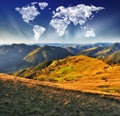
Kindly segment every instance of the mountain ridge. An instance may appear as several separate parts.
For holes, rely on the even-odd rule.
[[[74,55],[65,49],[60,47],[47,46],[43,46],[45,47],[40,47],[31,52],[25,57],[24,56],[24,61],[32,63],[34,65],[36,65],[45,61],[50,60],[55,60],[64,58],[70,55]]]
[[[23,77],[30,78],[47,81],[51,81],[62,82],[79,80],[86,79],[97,79],[95,78],[102,80],[100,79],[104,79],[106,80],[112,78],[113,74],[117,78],[119,77],[119,73],[120,67],[118,66],[114,66],[114,67],[98,59],[80,55],[81,56],[69,56],[65,58],[60,60],[56,60],[51,63],[45,67],[40,69],[35,67],[33,67],[29,69],[24,69],[14,73],[14,75]],[[33,70],[36,69],[38,70]]]
[[[5,73],[10,73],[23,68],[31,67],[45,61],[50,60],[60,59],[65,57],[69,55],[74,55],[65,49],[60,47],[53,47],[47,46],[41,47],[34,45],[18,44],[13,44],[11,45],[4,45],[0,46],[0,72]]]
[[[102,59],[106,59],[107,61],[107,57],[111,56],[111,55],[120,50],[120,43],[115,43],[110,46],[106,47],[95,47],[86,49],[79,52],[79,54],[83,55],[87,55],[88,56],[97,58]]]

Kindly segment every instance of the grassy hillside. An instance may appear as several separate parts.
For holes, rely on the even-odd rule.
[[[120,94],[120,65],[110,65],[102,61],[95,58],[91,58],[86,56],[72,56],[65,58],[65,59],[53,61],[48,67],[42,69],[41,67],[41,64],[36,67],[33,67],[29,69],[21,70],[15,73],[14,75],[32,79],[36,79],[42,81],[55,82],[60,83],[61,88],[62,87],[74,89],[78,89],[84,91],[90,91],[94,92],[95,91],[100,92],[104,92],[116,94]],[[42,64],[43,66],[47,66],[46,63],[48,62],[46,62]],[[65,82],[65,86],[64,84]],[[37,68],[38,67],[40,68]]]
[[[23,58],[30,52],[39,47],[35,45],[33,45],[29,46],[31,45],[19,44],[13,44],[11,45],[4,45],[0,46],[0,72],[8,73],[11,72],[15,71],[19,69],[24,68],[28,66],[29,66],[24,60],[23,62]]]
[[[24,57],[24,61],[25,61],[32,64],[32,65],[36,65],[47,60],[54,60],[64,58],[68,56],[72,55],[70,52],[63,48],[59,47],[46,46],[38,48],[31,52],[26,56]]]
[[[86,49],[81,51],[79,54],[86,55],[92,57],[96,57],[102,59],[104,59],[111,55],[120,50],[120,43],[117,43],[113,44],[111,46],[107,47],[95,47]]]
[[[73,54],[76,55],[82,52],[82,54],[84,50],[87,51],[85,50],[90,50],[92,48],[103,48],[113,45],[110,43],[96,43],[94,44],[79,44],[68,46],[64,46],[64,48]],[[89,55],[88,54],[88,56],[89,56]]]
[[[107,54],[106,55],[104,51],[103,53],[104,49],[107,49],[103,47],[92,47],[81,51],[79,54],[84,55],[91,57],[99,57],[97,58],[105,57]],[[99,52],[101,52],[102,51],[101,55]]]
[[[111,116],[119,116],[120,112],[120,101],[113,98],[110,98],[104,95],[95,94],[87,93],[83,93],[79,91],[67,90],[61,88],[61,89],[56,87],[44,85],[40,82],[21,78],[0,74],[0,116],[15,116],[13,115],[20,116],[62,116]]]
[[[37,68],[35,67],[31,68],[31,70],[26,70],[21,76],[21,71],[16,72],[15,75],[20,76],[27,77],[24,75],[29,74],[29,76],[34,74],[34,76],[33,77],[39,80],[62,82],[67,81],[75,81],[79,80],[92,79],[113,78],[113,76],[117,76],[114,78],[119,78],[120,68],[120,66],[114,66],[109,65],[102,61],[95,58],[91,58],[86,56],[69,56],[71,57],[66,57],[65,59],[53,61],[49,66],[41,70],[33,70]]]
[[[119,63],[120,63],[120,50],[118,51],[117,51],[111,55],[110,56],[109,55],[107,59],[109,63],[116,63],[114,64]]]
[[[36,77],[35,77],[38,72],[39,74],[39,71],[45,68],[51,64],[53,62],[48,60],[46,61],[45,61],[41,63],[36,66],[35,66],[28,68],[22,69],[14,73],[13,74],[20,77],[23,77],[31,79],[36,79]]]
[[[0,72],[5,73],[10,73],[24,68],[34,66],[32,65],[37,65],[42,62],[49,60],[52,60],[64,58],[67,56],[72,55],[72,53],[71,53],[65,49],[60,47],[53,47],[48,46],[40,47],[36,45],[17,44],[13,44],[11,45],[6,45],[0,46]]]

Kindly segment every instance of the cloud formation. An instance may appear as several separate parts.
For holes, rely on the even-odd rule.
[[[50,25],[55,28],[57,33],[58,33],[59,36],[63,36],[65,33],[67,28],[70,23],[70,21],[65,21],[61,19],[56,19],[56,18],[53,20],[51,20]]]
[[[85,24],[87,20],[92,19],[94,16],[93,12],[97,12],[96,13],[99,11],[105,9],[102,7],[97,7],[92,5],[90,6],[82,4],[77,5],[72,7],[68,7],[66,8],[63,6],[61,6],[56,9],[56,11],[53,11],[52,21],[51,19],[50,24],[54,29],[55,29],[59,36],[63,36],[64,35],[69,24],[72,22],[75,26],[79,24],[80,26]]]
[[[34,20],[36,16],[40,15],[40,13],[34,5],[32,6],[28,6],[20,8],[19,7],[15,8],[17,12],[18,11],[22,16],[23,21],[29,24],[31,20],[32,22]]]
[[[29,22],[32,21],[39,15],[40,15],[40,11],[39,12],[36,6],[37,4],[40,8],[40,10],[43,10],[48,6],[48,3],[46,2],[33,2],[27,5],[28,6],[24,6],[21,8],[18,7],[14,9],[19,12],[21,15],[24,22],[29,24],[33,26],[34,38],[36,41],[37,41],[46,30],[46,28],[38,25],[34,25],[31,23]]]
[[[48,5],[48,3],[46,2],[39,2],[38,4],[41,10],[44,10]]]
[[[94,28],[91,28],[87,29],[87,30],[85,34],[85,37],[88,37],[86,38],[91,37],[95,37],[96,35],[94,30],[92,29]]]
[[[34,39],[37,41],[45,31],[46,29],[43,27],[38,25],[34,25],[33,28],[34,35]]]
[[[94,17],[94,13],[96,13],[104,9],[103,7],[98,7],[91,5],[91,6],[83,4],[78,4],[78,5],[70,7],[59,6],[56,10],[52,12],[53,15],[51,20],[49,24],[54,28],[60,37],[62,37],[64,34],[68,32],[67,29],[71,22],[72,24],[73,22],[74,26],[78,25],[82,28],[83,27],[85,27],[86,22]],[[26,6],[21,7],[23,8],[18,8],[20,7],[15,8],[21,15],[24,22],[33,26],[34,37],[36,41],[37,41],[46,30],[46,28],[41,26],[37,24],[32,24],[32,22],[37,16],[41,14],[40,11],[40,10],[44,10],[48,5],[48,3],[46,2],[32,2]],[[95,37],[96,34],[95,33],[93,29],[94,28],[88,28],[85,34],[85,37]]]

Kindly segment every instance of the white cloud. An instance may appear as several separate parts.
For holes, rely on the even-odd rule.
[[[68,26],[70,22],[69,21],[65,21],[65,20],[54,18],[56,19],[51,20],[50,25],[55,28],[57,33],[58,33],[59,36],[63,36],[65,33]]]
[[[34,25],[33,28],[34,35],[34,39],[37,41],[46,30],[44,27],[38,25]]]
[[[41,10],[44,10],[48,5],[48,3],[46,2],[39,2],[38,4]]]
[[[75,26],[79,24],[81,26],[85,24],[87,20],[93,18],[94,14],[93,16],[93,12],[97,12],[104,9],[103,7],[97,7],[92,5],[90,6],[82,4],[79,4],[79,5],[71,7],[64,8],[66,7],[62,6],[61,6],[56,9],[56,11],[53,11],[53,16],[51,22],[50,20],[50,25],[55,29],[59,36],[63,36],[64,35],[67,28],[70,23],[72,22]]]
[[[25,6],[27,7],[18,8],[20,7],[15,8],[17,12],[18,11],[22,16],[22,18],[24,22],[29,23],[29,22],[34,20],[36,16],[38,16],[40,14],[36,7],[34,6]]]
[[[21,7],[23,8],[16,7],[15,10],[19,12],[22,16],[23,21],[29,24],[31,22],[29,21],[33,21],[39,14],[40,16],[40,13],[37,8],[36,5],[38,5],[42,11],[43,10],[48,6],[48,3],[46,2],[32,2],[26,6]]]
[[[31,5],[36,5],[38,3],[36,2],[32,2]]]
[[[95,37],[96,35],[94,30],[92,29],[94,28],[91,28],[87,29],[87,30],[85,34],[85,37],[88,37],[86,38],[91,37]]]
[[[32,21],[39,15],[40,15],[40,13],[37,8],[36,6],[39,6],[41,10],[44,10],[48,5],[48,3],[46,2],[32,2],[26,6],[21,7],[23,8],[16,7],[15,10],[19,12],[21,14],[23,21],[27,23],[32,25],[33,26],[34,38],[36,41],[37,41],[46,30],[47,29],[43,27],[38,25],[34,25],[31,23],[29,22]]]

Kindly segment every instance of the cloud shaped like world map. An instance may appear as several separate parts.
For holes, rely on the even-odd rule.
[[[62,37],[67,31],[68,26],[72,23],[75,25],[73,26],[80,25],[80,27],[85,25],[87,21],[93,18],[94,17],[94,13],[98,13],[100,11],[104,9],[104,7],[98,7],[91,5],[91,6],[83,4],[79,4],[75,6],[66,7],[62,6],[59,6],[56,10],[51,12],[53,16],[52,16],[50,21],[49,24],[51,26],[55,29],[59,36]],[[33,26],[34,39],[37,40],[41,37],[41,36],[46,30],[46,28],[41,26],[42,25],[36,24],[37,25],[32,24],[32,22],[35,18],[41,14],[41,10],[43,10],[47,7],[49,6],[47,2],[33,2],[29,4],[26,6],[21,7],[23,8],[15,7],[16,11],[20,13],[24,22],[32,26]],[[86,33],[85,36],[86,37],[95,37],[95,32],[93,28],[88,28]],[[37,5],[38,7],[35,6]],[[38,8],[39,6],[39,10]]]

